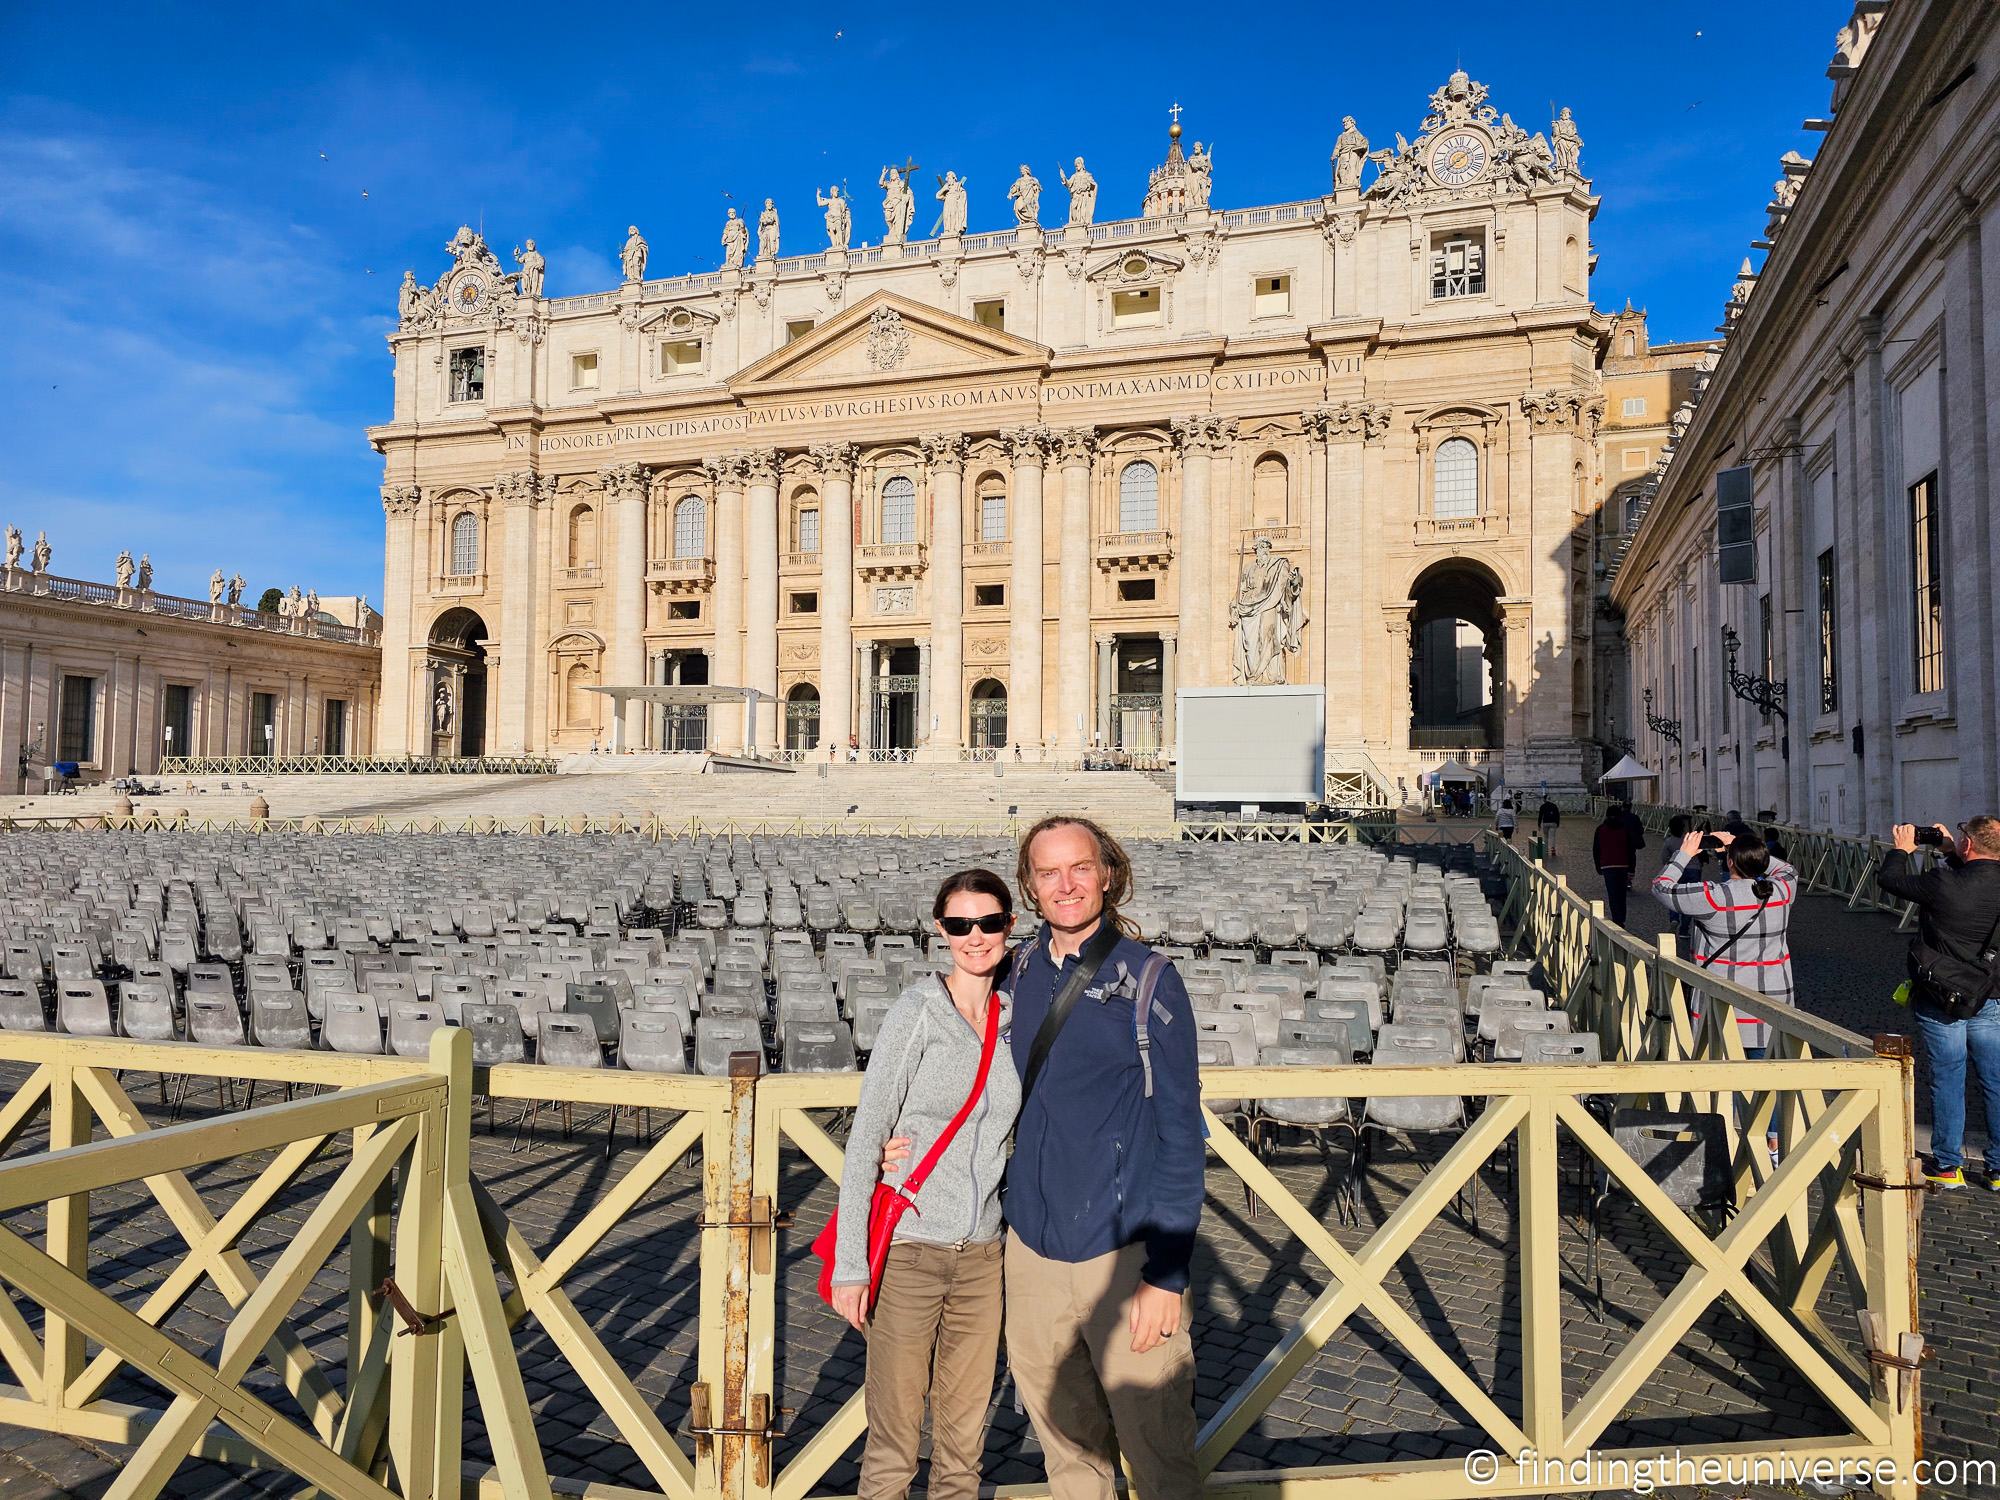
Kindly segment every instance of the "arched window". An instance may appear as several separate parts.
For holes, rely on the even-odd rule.
[[[571,665],[565,675],[564,719],[566,726],[573,728],[589,727],[594,721],[596,695],[587,690],[594,685],[593,669],[586,663],[579,662]]]
[[[1477,516],[1479,510],[1477,449],[1469,439],[1454,436],[1441,443],[1435,451],[1433,462],[1433,520],[1467,519]]]
[[[568,567],[574,569],[592,565],[596,560],[597,545],[595,509],[587,504],[579,504],[571,510],[568,521]]]
[[[450,574],[458,576],[477,574],[479,567],[479,525],[477,517],[469,511],[459,513],[452,523],[450,542]]]
[[[809,683],[798,683],[788,693],[785,704],[785,747],[790,750],[809,750],[817,744],[819,735],[820,698],[816,687]]]
[[[1637,345],[1636,332],[1628,331],[1624,337],[1624,348],[1623,352],[1626,357],[1634,357],[1637,353]]]
[[[978,523],[977,540],[984,542],[1005,542],[1008,535],[1007,496],[1005,479],[996,474],[988,474],[978,484]]]
[[[820,549],[820,517],[819,500],[816,490],[808,487],[799,490],[793,497],[792,551],[801,554],[817,554]]]
[[[1150,461],[1136,460],[1124,466],[1119,478],[1119,530],[1126,532],[1157,530],[1159,525],[1158,474],[1156,467]]]
[[[985,678],[976,683],[971,691],[970,720],[972,748],[998,750],[1007,744],[1007,694],[1005,686],[995,679]]]
[[[677,501],[673,514],[673,555],[677,558],[700,558],[706,555],[707,542],[706,511],[705,503],[699,496],[687,495]]]
[[[887,480],[882,488],[880,541],[885,544],[910,543],[916,541],[915,485],[907,476],[894,476]]]
[[[1256,463],[1253,479],[1253,511],[1256,525],[1283,525],[1289,521],[1288,498],[1288,469],[1283,459],[1275,454],[1267,454]]]

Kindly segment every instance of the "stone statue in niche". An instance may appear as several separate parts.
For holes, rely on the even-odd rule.
[[[52,554],[52,549],[46,538],[45,531],[38,531],[37,541],[32,552],[32,572],[40,576],[47,573]]]
[[[942,205],[939,223],[944,236],[962,236],[967,225],[967,199],[966,180],[961,178],[953,171],[947,171],[942,178],[936,196]]]
[[[538,299],[542,296],[546,264],[545,257],[538,251],[535,240],[531,238],[526,240],[524,248],[518,247],[513,251],[513,258],[520,267],[519,280],[521,295],[531,299]]]
[[[1018,226],[1022,228],[1038,227],[1039,220],[1039,201],[1041,186],[1025,163],[1020,165],[1018,177],[1009,188],[1007,196],[1013,208]]]
[[[1300,648],[1305,621],[1303,611],[1304,574],[1294,563],[1273,553],[1269,538],[1260,536],[1240,575],[1238,592],[1229,609],[1234,635],[1234,681],[1239,685],[1271,685],[1285,682],[1286,657]]]
[[[747,226],[733,206],[728,208],[721,238],[724,254],[724,269],[739,269],[743,266],[748,246],[748,231]]]
[[[621,259],[625,280],[629,283],[643,280],[648,256],[648,245],[636,225],[628,226],[628,237],[621,251]]]
[[[772,198],[767,197],[759,219],[757,259],[761,261],[775,259],[779,252],[780,220]]]
[[[434,732],[440,735],[449,734],[453,728],[454,710],[450,685],[441,678],[437,683],[433,698],[432,713]]]
[[[1059,167],[1059,177],[1070,195],[1068,223],[1072,226],[1087,227],[1093,223],[1097,184],[1094,176],[1087,171],[1083,158],[1079,156],[1074,160],[1074,172],[1064,174]]]
[[[1343,117],[1343,129],[1334,146],[1334,186],[1338,192],[1358,188],[1362,169],[1369,152],[1369,143],[1365,135],[1360,132],[1352,115]]]
[[[823,195],[816,190],[815,196],[817,204],[825,209],[824,219],[829,251],[843,253],[847,250],[851,231],[851,217],[848,203],[838,185],[831,185]]]
[[[227,584],[223,571],[217,567],[212,573],[209,582],[209,598],[212,605],[220,605],[223,601]]]
[[[894,166],[884,168],[878,176],[878,183],[885,191],[883,210],[885,226],[883,245],[900,245],[906,242],[914,218],[915,202],[905,174]]]
[[[1574,121],[1569,107],[1563,107],[1550,127],[1555,169],[1561,176],[1580,179],[1580,154],[1583,143]]]
[[[135,563],[129,550],[120,550],[115,563],[115,576],[117,587],[122,591],[130,588],[135,570]]]

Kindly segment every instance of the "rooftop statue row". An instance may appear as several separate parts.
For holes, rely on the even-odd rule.
[[[1488,89],[1460,70],[1430,96],[1430,109],[1413,144],[1397,131],[1394,147],[1375,150],[1349,115],[1332,150],[1335,199],[1366,199],[1392,209],[1435,198],[1510,192],[1583,179],[1579,160],[1583,143],[1569,108],[1562,109],[1547,131],[1530,133],[1487,104]],[[447,245],[454,266],[428,288],[406,270],[400,293],[401,328],[408,333],[439,325],[445,318],[489,320],[536,338],[542,322],[532,308],[542,297],[546,263],[532,238],[512,253],[518,270],[506,273],[479,233],[463,226]],[[1207,214],[1212,201],[1214,149],[1198,141],[1185,153],[1175,104],[1166,159],[1151,171],[1141,213],[1148,218]],[[915,228],[918,163],[907,160],[878,170],[884,247],[908,244]],[[852,196],[839,183],[813,189],[830,256],[846,254],[854,232]],[[1099,184],[1080,155],[1055,174],[1068,195],[1065,225],[1083,230],[1094,224]],[[928,235],[961,236],[967,229],[969,179],[953,170],[934,175],[938,212]],[[1004,192],[1015,224],[1020,231],[1040,230],[1043,183],[1024,162]],[[722,269],[740,272],[751,258],[751,224],[735,207],[728,208],[721,233]],[[773,198],[765,197],[756,222],[755,264],[774,264],[780,253],[780,215]],[[619,251],[624,283],[629,286],[645,280],[650,246],[634,224]],[[1372,160],[1378,169],[1367,188],[1360,187],[1364,166]]]

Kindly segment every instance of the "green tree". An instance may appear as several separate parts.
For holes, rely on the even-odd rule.
[[[273,614],[277,613],[284,594],[279,588],[272,587],[266,589],[259,598],[256,612]]]

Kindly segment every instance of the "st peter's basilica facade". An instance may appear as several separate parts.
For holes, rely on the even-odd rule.
[[[1510,781],[1576,785],[1589,700],[1588,519],[1598,491],[1599,356],[1608,325],[1589,302],[1591,197],[1568,110],[1541,132],[1515,125],[1461,72],[1434,93],[1415,137],[1375,151],[1352,120],[1332,140],[1330,192],[1261,208],[1213,207],[1214,156],[1175,127],[1136,218],[1101,218],[1098,185],[1081,160],[1045,188],[1024,168],[1006,192],[1014,229],[965,233],[967,184],[946,173],[920,185],[933,234],[918,238],[915,172],[882,170],[879,241],[875,205],[820,192],[807,233],[766,206],[724,224],[721,270],[648,280],[644,235],[630,232],[618,289],[547,299],[532,240],[507,272],[479,235],[461,229],[434,285],[404,279],[392,420],[370,432],[385,461],[386,565],[381,747],[442,754],[624,747],[955,759],[1001,753],[1073,759],[1094,746],[1172,753],[1176,689],[1237,683],[1324,683],[1329,758],[1362,756],[1407,783],[1449,753],[1502,763]]]

